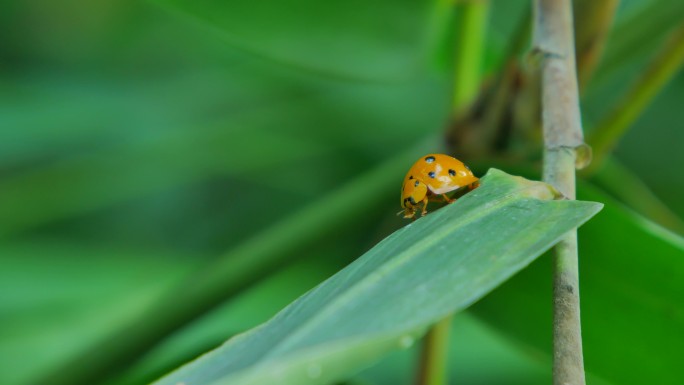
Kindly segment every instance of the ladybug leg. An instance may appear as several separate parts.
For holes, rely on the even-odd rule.
[[[455,201],[457,199],[450,199],[446,194],[442,194],[442,196],[447,203],[451,203]]]
[[[477,182],[474,182],[468,186],[468,190],[471,191],[480,186],[480,185],[479,181],[475,181]]]
[[[423,208],[421,214],[421,216],[425,216],[427,213],[428,198],[427,196],[422,200],[423,204]]]

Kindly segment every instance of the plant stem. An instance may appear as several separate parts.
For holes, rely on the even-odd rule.
[[[457,22],[454,77],[453,102],[453,114],[457,116],[466,110],[477,95],[481,82],[480,73],[489,4],[487,0],[456,1]],[[424,337],[416,383],[420,385],[443,385],[447,383],[447,362],[449,334],[453,316],[450,315],[432,326]]]
[[[430,328],[424,338],[421,353],[419,370],[416,383],[418,385],[438,385],[447,384],[447,359],[449,344],[449,337],[453,314],[441,320]]]
[[[484,47],[485,28],[487,21],[489,6],[489,0],[460,0],[455,3],[456,16],[456,59],[454,67],[453,109],[455,114],[459,114],[468,107],[475,97],[481,84],[481,65]]]
[[[543,113],[542,118],[544,141],[543,179],[554,186],[569,199],[575,199],[575,164],[588,162],[588,151],[577,151],[586,147],[583,143],[574,50],[572,4],[570,0],[535,0],[534,37],[534,51],[541,55]],[[577,234],[575,229],[564,236],[554,249],[554,319],[553,326],[554,348],[553,372],[554,384],[568,384],[579,385],[585,383],[582,349],[579,300],[578,259]]]
[[[573,10],[575,17],[575,47],[577,59],[577,67],[580,90],[584,89],[595,69],[604,50],[605,44],[614,19],[616,9],[619,1],[617,0],[576,0],[573,4]]]
[[[594,150],[594,162],[588,172],[595,171],[601,164],[606,155],[612,150],[618,140],[642,113],[663,87],[672,79],[684,62],[684,23],[681,23],[665,43],[661,49],[651,61],[646,70],[633,86],[624,96],[613,111],[591,131],[587,140]]]
[[[69,385],[94,384],[110,377],[130,365],[159,342],[186,324],[204,314],[219,304],[233,297],[301,254],[312,244],[354,226],[368,218],[370,212],[382,206],[403,176],[407,167],[429,147],[423,143],[389,160],[325,197],[317,201],[239,245],[226,254],[191,275],[156,304],[115,332],[107,339],[35,382],[36,384]],[[429,142],[434,147],[434,139]]]

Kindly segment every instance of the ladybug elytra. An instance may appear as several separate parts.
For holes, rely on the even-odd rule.
[[[479,186],[479,180],[466,165],[451,156],[440,154],[429,154],[418,160],[409,170],[404,180],[401,195],[401,205],[404,210],[404,218],[413,218],[421,201],[423,205],[421,215],[425,215],[428,202],[437,200],[439,195],[448,203],[454,202],[445,194],[464,188],[471,190]]]

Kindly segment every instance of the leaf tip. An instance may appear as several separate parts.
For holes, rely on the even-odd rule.
[[[556,188],[549,184],[544,182],[530,180],[520,176],[516,176],[505,173],[505,172],[495,168],[490,168],[486,174],[482,179],[483,183],[487,183],[489,181],[499,181],[499,183],[506,183],[518,190],[522,190],[522,195],[532,198],[543,200],[549,200],[564,199],[565,197]]]

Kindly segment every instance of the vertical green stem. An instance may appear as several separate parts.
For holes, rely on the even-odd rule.
[[[577,61],[578,79],[581,91],[587,85],[596,67],[603,52],[613,21],[619,0],[577,0],[573,2],[573,10],[575,17],[575,46]]]
[[[461,113],[471,104],[479,89],[481,81],[481,66],[489,4],[488,0],[463,0],[456,1],[454,9],[457,13],[456,28],[455,66],[454,71],[453,112],[457,115]],[[447,374],[447,357],[452,316],[448,316],[433,326],[424,338],[420,361],[420,366],[416,383],[420,385],[443,385],[448,383]]]
[[[544,141],[544,159],[543,172],[544,180],[553,185],[569,199],[575,199],[575,165],[589,161],[580,157],[588,157],[588,151],[577,151],[586,148],[583,142],[574,49],[572,0],[535,0],[534,42],[535,52],[541,55],[542,93],[542,118]],[[573,230],[565,235],[554,248],[554,310],[553,333],[554,343],[553,382],[558,385],[565,384],[581,385],[585,383],[582,349],[579,298],[578,259],[577,233]]]
[[[447,384],[447,356],[449,344],[449,337],[451,324],[453,317],[450,315],[437,323],[430,328],[424,338],[421,352],[420,365],[417,382],[418,385],[440,385]]]
[[[463,0],[456,2],[456,46],[454,75],[453,110],[457,114],[470,105],[479,89],[481,82],[481,66],[484,47],[485,30],[490,2],[486,0]]]

